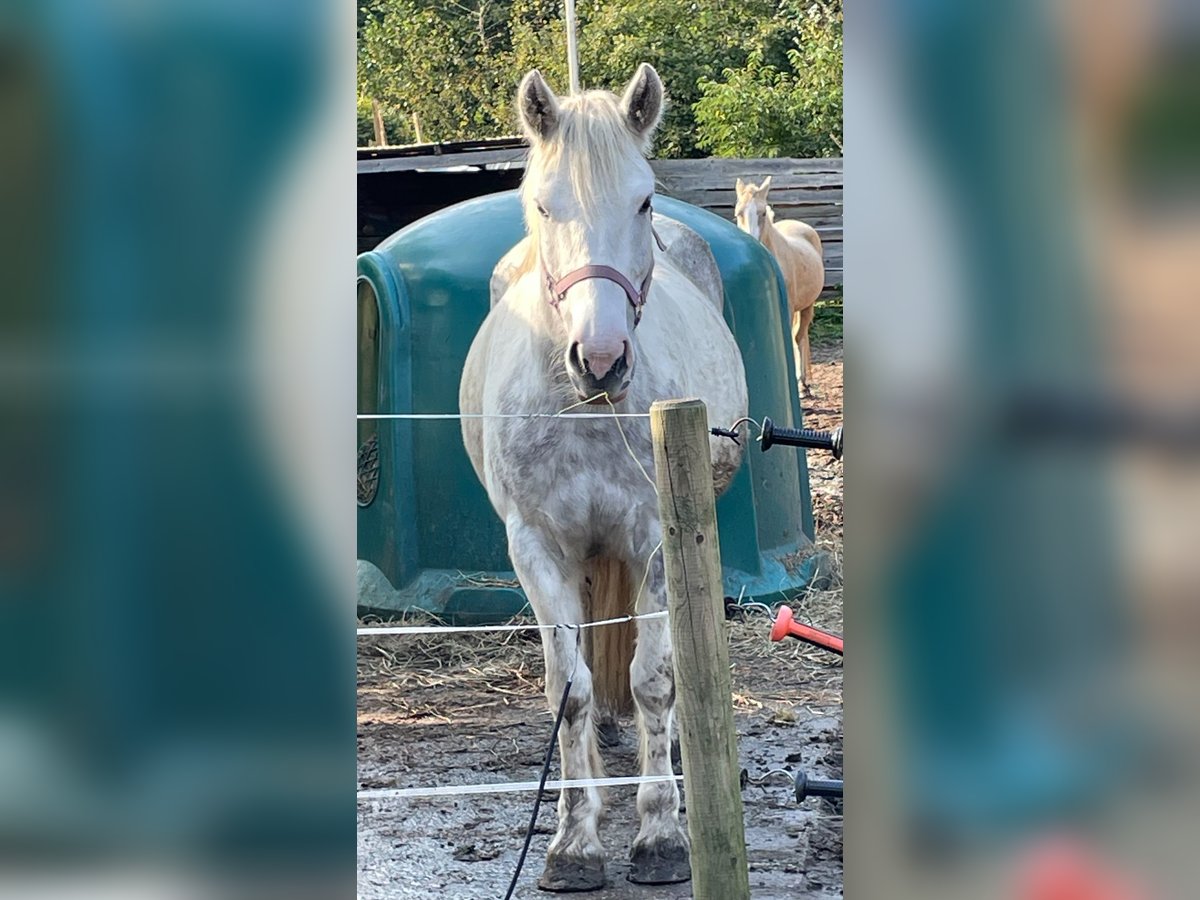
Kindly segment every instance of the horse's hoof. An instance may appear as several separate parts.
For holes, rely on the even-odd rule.
[[[597,727],[597,735],[600,746],[606,748],[610,748],[619,746],[621,742],[621,733],[619,725],[614,720],[601,721]]]
[[[680,836],[673,839],[660,839],[653,842],[635,843],[631,856],[631,870],[628,877],[631,882],[642,884],[663,884],[685,882],[691,879],[689,852],[687,842]]]
[[[601,889],[607,884],[604,857],[600,856],[590,857],[568,856],[555,856],[547,858],[544,870],[538,882],[539,889],[552,892],[585,892]]]

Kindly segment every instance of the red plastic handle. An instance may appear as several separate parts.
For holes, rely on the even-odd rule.
[[[796,638],[805,642],[831,651],[843,656],[843,638],[796,621],[792,609],[784,604],[779,609],[770,634],[771,641],[779,641],[788,636]]]

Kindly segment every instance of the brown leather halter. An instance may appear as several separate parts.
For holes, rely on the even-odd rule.
[[[635,313],[634,328],[639,324],[653,276],[654,263],[652,254],[650,266],[639,291],[624,274],[611,266],[591,264],[583,266],[569,272],[561,278],[556,279],[543,264],[545,283],[550,295],[550,305],[557,311],[559,305],[571,287],[585,280],[597,278],[610,281],[618,285],[624,291]],[[664,252],[667,247],[651,225],[652,233],[659,249]]]

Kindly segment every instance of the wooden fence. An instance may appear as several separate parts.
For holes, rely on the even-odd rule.
[[[360,149],[358,156],[359,194],[359,247],[360,253],[402,226],[446,203],[516,186],[523,168],[526,147],[518,138],[415,147]],[[736,178],[760,183],[769,174],[772,179],[770,201],[778,219],[801,219],[816,228],[823,242],[827,290],[841,285],[843,278],[843,159],[742,159],[712,158],[695,160],[651,160],[660,192],[709,210],[732,222],[734,214]],[[436,175],[436,188],[424,186],[425,174]]]
[[[822,239],[827,289],[840,285],[843,277],[843,240],[843,159],[738,159],[710,158],[695,160],[655,160],[651,162],[662,193],[704,208],[728,220],[733,221],[736,198],[735,185],[738,178],[759,183],[768,175],[772,178],[769,199],[777,219],[799,219],[816,228]]]

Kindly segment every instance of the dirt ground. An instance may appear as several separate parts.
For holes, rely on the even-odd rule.
[[[803,402],[805,427],[831,431],[842,423],[843,354],[842,342],[813,343],[811,350],[812,370],[815,398]],[[807,457],[817,539],[835,541],[840,552],[843,522],[843,460],[835,460],[829,453],[810,452]]]
[[[540,639],[531,631],[482,634],[361,638],[358,644],[358,779],[360,789],[488,782],[537,781],[552,723],[542,691]],[[765,612],[749,611],[728,625],[740,762],[754,780],[743,791],[752,896],[758,900],[842,897],[842,824],[840,805],[816,798],[797,805],[789,773],[801,767],[812,777],[842,777],[841,658],[795,641],[773,644],[766,638],[771,624]],[[503,897],[518,859],[534,797],[527,792],[438,798],[359,801],[358,807],[359,897],[365,900],[496,900]],[[628,854],[637,830],[634,786],[610,788],[601,837],[608,853],[608,887],[585,896],[599,900],[682,900],[693,897],[689,885],[647,886],[627,882]],[[842,533],[842,464],[813,451],[809,462],[818,544],[832,553],[840,568]],[[807,426],[828,429],[842,422],[842,355],[840,342],[813,345],[815,400],[804,402]],[[557,792],[547,792],[515,897],[546,897],[535,888],[556,819]],[[832,589],[793,600],[798,619],[840,632],[843,624],[840,577]],[[620,746],[604,751],[606,775],[638,774],[633,722],[626,721]],[[560,777],[556,758],[551,778]]]

